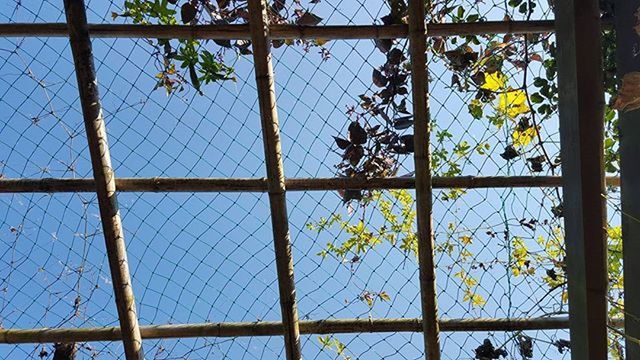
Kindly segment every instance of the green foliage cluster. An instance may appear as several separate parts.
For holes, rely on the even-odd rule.
[[[225,53],[230,51],[238,55],[252,55],[250,41],[244,40],[232,41],[228,40],[164,39],[149,42],[155,47],[154,57],[159,71],[156,76],[157,80],[155,89],[163,88],[169,95],[176,90],[182,91],[188,83],[202,95],[202,85],[227,81],[236,81],[233,67],[228,65],[225,60]],[[248,23],[247,0],[125,0],[124,11],[120,13],[112,13],[113,19],[122,18],[130,19],[134,24],[189,25],[218,24],[216,25],[244,24]],[[302,9],[300,2],[295,1],[291,16],[283,15],[286,4],[286,0],[276,0],[270,8],[269,19],[272,23],[294,23],[302,25],[317,25],[323,19]],[[296,41],[306,47],[319,46],[324,42]],[[274,47],[282,46],[284,42],[274,42]],[[325,49],[322,53],[325,57],[329,56]],[[216,46],[212,47],[209,42],[213,42]]]

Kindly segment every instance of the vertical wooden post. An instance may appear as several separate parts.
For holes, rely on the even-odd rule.
[[[116,196],[115,176],[112,168],[109,148],[99,95],[90,38],[88,30],[84,0],[64,0],[65,11],[68,25],[70,41],[75,67],[81,104],[87,136],[102,224],[120,324],[126,359],[131,360],[143,359],[142,343],[131,282],[122,226]]]
[[[430,116],[428,102],[428,77],[426,51],[425,0],[409,0],[409,32],[414,126],[414,153],[416,188],[416,200],[419,267],[419,275],[421,294],[423,334],[424,338],[426,360],[440,360],[439,330],[437,312],[437,296],[435,278],[434,247],[432,224],[432,185],[430,143]]]
[[[640,157],[640,110],[628,111],[621,110],[619,114],[621,182],[622,230],[623,239],[624,289],[625,333],[628,337],[626,343],[626,355],[628,359],[640,359],[640,344],[632,339],[640,339],[640,262],[638,258],[640,251],[640,169],[637,162]],[[627,74],[640,71],[640,58],[637,54],[640,47],[640,37],[636,29],[639,23],[640,0],[616,0],[615,5],[615,21],[617,61],[617,73],[620,80]]]
[[[571,346],[572,359],[607,359],[607,304],[606,211],[604,193],[603,140],[604,102],[601,51],[600,14],[598,0],[564,0],[556,2],[557,60],[558,68],[559,106],[565,223],[565,235],[567,258]]]
[[[276,102],[275,87],[271,58],[267,11],[267,5],[264,0],[249,0],[248,4],[250,20],[251,38],[262,126],[262,130],[267,172],[268,193],[269,195],[280,299],[283,322],[286,353],[287,360],[301,360],[300,337],[294,277],[294,270],[291,249],[285,193],[286,193],[278,117]]]

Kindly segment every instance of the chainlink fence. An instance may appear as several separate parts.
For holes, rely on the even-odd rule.
[[[139,319],[142,325],[218,322],[281,321],[268,196],[257,192],[183,193],[121,192],[119,198]],[[118,177],[261,178],[266,176],[252,55],[209,40],[200,44],[234,69],[233,80],[202,84],[200,94],[185,75],[180,90],[156,88],[164,65],[157,39],[94,38],[93,49],[115,173]],[[413,177],[413,155],[403,137],[412,134],[410,77],[407,40],[398,39],[387,45],[372,40],[286,41],[274,44],[273,60],[286,178],[330,178],[359,172],[380,177]],[[553,68],[553,33],[429,37],[429,86],[434,176],[447,177],[560,176],[558,126]],[[567,316],[561,187],[511,187],[507,177],[505,185],[494,188],[437,188],[433,191],[437,297],[441,319],[550,318]],[[421,318],[416,250],[414,190],[350,191],[288,191],[287,198],[300,320]],[[3,328],[42,328],[119,326],[96,197],[92,192],[3,194],[0,198],[1,279],[0,324]],[[4,179],[35,178],[91,179],[91,166],[70,49],[66,37],[10,37],[0,39],[0,175]],[[470,359],[503,355],[510,359],[569,359],[568,329],[441,332],[441,350],[444,359]],[[425,353],[420,332],[301,335],[304,359],[421,359]],[[285,357],[282,336],[144,340],[145,354],[149,359],[272,359]],[[552,4],[540,1],[435,1],[429,22],[552,20]],[[283,11],[290,17],[305,11],[318,17],[320,25],[379,25],[390,11],[388,0],[286,1]],[[62,1],[13,0],[0,5],[1,23],[65,22]],[[87,2],[89,23],[132,23],[121,0]],[[122,357],[121,342],[89,342],[77,344],[79,359],[105,359]],[[616,187],[609,187],[610,261],[619,265],[619,199]],[[53,358],[54,344],[1,345],[2,358]],[[354,139],[354,122],[367,131],[366,154],[353,154]],[[611,330],[612,354],[622,349],[622,337]],[[402,53],[398,68],[389,70],[391,51]],[[611,288],[612,303],[619,301],[619,288]],[[384,94],[395,80],[394,94]],[[387,131],[391,139],[371,134]],[[497,351],[488,353],[487,340]]]

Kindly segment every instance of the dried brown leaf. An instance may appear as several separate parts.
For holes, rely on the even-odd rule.
[[[631,111],[640,108],[640,72],[632,72],[625,74],[622,80],[622,85],[617,95],[613,101],[613,108],[620,111]]]

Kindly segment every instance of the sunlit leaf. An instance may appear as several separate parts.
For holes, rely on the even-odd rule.
[[[532,126],[524,130],[515,129],[513,133],[512,138],[514,147],[524,148],[537,136],[537,132],[536,128]]]
[[[498,107],[497,108],[500,113],[507,116],[512,119],[513,119],[522,114],[528,113],[530,109],[527,103],[527,96],[525,91],[521,90],[510,90],[500,94],[499,99]]]
[[[490,73],[484,75],[484,83],[480,88],[492,91],[499,91],[504,89],[506,85],[507,79],[505,75],[498,71]]]

